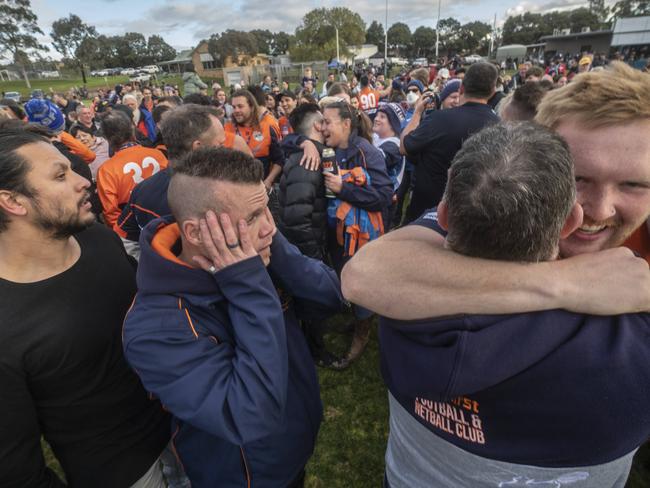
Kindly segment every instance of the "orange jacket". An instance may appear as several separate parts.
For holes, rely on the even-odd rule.
[[[364,87],[359,93],[358,97],[360,104],[360,108],[365,111],[377,108],[379,101],[380,96],[378,91],[374,90],[369,87]]]
[[[271,163],[282,165],[284,157],[280,145],[280,131],[277,120],[271,115],[267,113],[262,119],[257,126],[251,127],[237,125],[231,122],[227,122],[224,127],[226,132],[241,136],[252,151],[254,157],[261,160],[264,164],[265,168],[265,174],[268,174]]]
[[[97,191],[103,207],[103,212],[106,225],[113,228],[121,212],[121,208],[128,202],[132,189],[140,182],[167,167],[168,163],[163,153],[155,149],[134,145],[121,150],[117,152],[99,168],[97,175]]]
[[[60,132],[60,138],[61,142],[67,146],[70,152],[78,156],[85,162],[89,164],[93,162],[96,158],[95,153],[82,143],[70,134],[66,132]]]

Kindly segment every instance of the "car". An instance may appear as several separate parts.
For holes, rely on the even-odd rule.
[[[413,66],[421,67],[425,67],[428,66],[429,63],[427,58],[418,58],[413,61]]]
[[[11,92],[5,92],[4,98],[12,100],[16,102],[16,103],[20,103],[21,99],[21,95],[19,92],[13,91],[9,91]]]
[[[155,74],[159,72],[160,70],[158,66],[154,65],[148,65],[141,68],[140,67],[140,71],[141,71],[148,74]]]
[[[129,76],[134,75],[136,74],[136,70],[133,68],[125,68],[127,69],[123,69],[120,74]]]
[[[129,77],[129,81],[134,82],[141,82],[148,81],[152,78],[150,74],[143,73],[139,73],[137,74]]]
[[[483,57],[477,54],[472,54],[464,57],[466,58],[464,58],[466,64],[472,64],[483,61]]]

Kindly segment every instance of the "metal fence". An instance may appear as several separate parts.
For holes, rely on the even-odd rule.
[[[327,61],[316,61],[313,62],[282,64],[261,65],[253,66],[250,75],[250,84],[258,84],[262,82],[264,76],[269,75],[279,83],[286,81],[289,83],[300,83],[304,75],[304,69],[311,66],[313,76],[318,77],[321,81],[326,80],[328,72]]]

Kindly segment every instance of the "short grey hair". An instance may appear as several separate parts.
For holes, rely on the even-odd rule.
[[[560,136],[541,126],[530,122],[518,123],[502,123],[484,129],[467,140],[452,162],[443,199],[448,207],[448,244],[455,252],[476,257],[509,261],[536,262],[552,259],[556,256],[561,231],[576,201],[575,179],[572,160],[567,144]]]

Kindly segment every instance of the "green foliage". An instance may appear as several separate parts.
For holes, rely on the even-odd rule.
[[[37,21],[37,17],[31,9],[30,0],[2,0],[0,3],[0,54],[7,56],[7,52],[13,61],[19,64],[24,64],[29,51],[34,50],[46,50],[46,47],[38,43],[36,36],[37,34],[44,35],[43,31],[38,26]]]
[[[554,11],[544,14],[533,13],[527,12],[521,15],[509,17],[506,21],[503,28],[503,44],[530,44],[538,42],[540,37],[546,35],[551,35],[555,29],[563,29],[570,28],[572,32],[580,32],[583,27],[588,27],[592,30],[599,30],[602,26],[598,14],[585,8],[580,8],[565,12]]]
[[[411,42],[412,35],[409,26],[401,22],[396,22],[388,29],[387,36],[387,41],[390,48],[395,50],[398,56],[406,53]]]
[[[76,14],[70,14],[69,17],[59,19],[53,22],[51,34],[53,47],[65,58],[72,59],[77,59],[77,52],[84,39],[97,37],[98,34],[95,27],[87,25]]]
[[[290,48],[292,58],[296,61],[319,60],[328,60],[336,56],[336,27],[339,32],[340,54],[349,54],[349,47],[362,44],[366,38],[365,24],[360,15],[344,7],[335,7],[333,8],[320,8],[312,10],[303,17],[301,25],[296,29],[294,41]]]
[[[373,21],[368,28],[366,32],[365,43],[377,45],[380,52],[384,52],[385,33],[383,25],[376,21]]]
[[[176,50],[170,45],[159,35],[151,35],[147,41],[147,62],[141,64],[154,64],[158,62],[174,59],[176,55]]]
[[[208,40],[208,49],[215,59],[218,65],[222,66],[226,59],[230,57],[233,62],[236,62],[240,55],[244,56],[241,63],[245,64],[245,58],[249,56],[254,56],[259,52],[258,39],[252,32],[247,32],[229,29],[221,34],[215,34]]]
[[[411,41],[410,56],[414,58],[423,57],[432,58],[435,54],[436,31],[431,27],[420,26],[412,33]]]
[[[615,18],[628,17],[645,16],[650,15],[650,1],[646,0],[619,0],[614,5],[612,9],[612,16]]]

